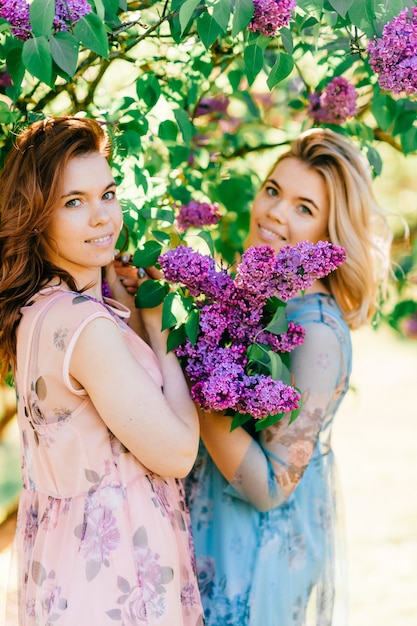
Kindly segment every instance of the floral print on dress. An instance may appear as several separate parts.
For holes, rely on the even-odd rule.
[[[174,574],[172,568],[159,564],[160,556],[149,547],[146,529],[142,527],[137,529],[133,537],[134,553],[138,586],[132,587],[126,579],[118,576],[118,589],[124,593],[117,600],[117,604],[122,605],[120,609],[111,609],[105,613],[115,621],[121,621],[121,626],[139,625],[148,623],[148,616],[157,619],[166,613],[167,607],[164,594],[166,593],[165,586],[173,580]]]
[[[36,585],[41,589],[36,603],[29,600],[26,605],[26,611],[28,615],[35,618],[37,624],[45,624],[45,626],[51,626],[58,621],[67,607],[67,600],[61,596],[62,590],[55,580],[56,576],[53,570],[48,573],[42,564],[37,561],[33,561],[31,569],[31,576]]]

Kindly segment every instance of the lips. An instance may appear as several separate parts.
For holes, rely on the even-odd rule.
[[[93,244],[102,244],[111,243],[112,241],[112,235],[103,235],[105,236],[90,239],[86,240],[86,243]]]
[[[259,224],[258,226],[258,230],[261,237],[266,240],[280,241],[284,242],[286,241],[286,237],[285,237],[278,232],[270,229],[267,227],[263,226]]]

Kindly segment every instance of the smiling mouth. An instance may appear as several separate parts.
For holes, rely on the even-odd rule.
[[[272,231],[267,228],[263,226],[259,225],[258,227],[260,232],[267,238],[269,239],[273,239],[286,242],[286,238],[274,231]]]
[[[86,240],[86,243],[94,243],[92,244],[99,243],[106,243],[111,242],[112,238],[112,236],[111,235],[107,235],[99,238],[97,238]]]

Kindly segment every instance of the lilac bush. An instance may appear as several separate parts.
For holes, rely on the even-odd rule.
[[[327,242],[321,241],[316,244],[304,242],[284,247],[276,254],[270,246],[252,246],[245,251],[233,275],[223,268],[218,269],[213,258],[181,245],[162,254],[158,259],[165,280],[180,286],[194,298],[194,305],[199,313],[199,326],[196,342],[188,338],[175,349],[191,383],[191,394],[195,402],[205,410],[227,411],[250,416],[269,425],[273,416],[278,420],[284,413],[296,410],[300,402],[300,393],[282,380],[276,380],[272,375],[273,365],[296,347],[302,344],[305,332],[301,326],[285,320],[285,301],[308,288],[314,281],[327,275],[338,267],[345,259],[344,249]]]
[[[323,123],[340,125],[357,113],[357,107],[356,103],[357,97],[356,91],[352,84],[343,77],[335,77],[326,87],[323,91],[315,91],[310,95],[309,99],[308,116],[318,124]]]
[[[291,12],[296,8],[296,0],[253,0],[254,4],[254,12],[253,17],[248,27],[253,32],[257,32],[268,37],[275,36],[279,29],[288,26],[291,18]]]
[[[374,38],[369,44],[367,50],[369,54],[369,62],[372,69],[378,76],[378,81],[381,88],[394,93],[399,93],[403,92],[408,95],[417,93],[417,7],[413,6],[409,9],[405,8],[394,18],[384,26],[381,38]]]
[[[32,36],[31,27],[29,16],[29,9],[30,3],[25,0],[0,0],[0,17],[7,20],[12,27],[12,33],[17,39],[26,40]],[[92,11],[91,6],[87,0],[56,0],[55,7],[55,15],[53,23],[53,31],[56,32],[64,30],[70,30],[70,27],[86,15]]]

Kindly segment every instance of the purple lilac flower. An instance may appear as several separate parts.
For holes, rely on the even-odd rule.
[[[406,336],[411,339],[417,339],[417,313],[414,313],[416,314],[410,316],[403,321],[402,328],[403,331]]]
[[[24,40],[28,39],[31,35],[31,27],[29,17],[29,4],[24,0],[2,0],[0,3],[0,17],[7,20],[13,28],[12,29],[12,33],[16,38]]]
[[[218,113],[222,114],[226,113],[229,103],[229,98],[223,94],[215,97],[201,98],[194,114],[194,117],[198,117],[204,115],[214,113]]]
[[[308,115],[313,119],[315,123],[334,124],[339,125],[345,122],[349,118],[354,116],[357,112],[356,100],[357,96],[355,88],[345,78],[340,76],[335,78],[328,83],[324,91],[316,91],[310,95],[309,102]]]
[[[25,0],[0,0],[0,16],[8,21],[12,27],[12,33],[17,39],[26,40],[32,36],[29,12],[29,3]],[[93,10],[87,0],[56,0],[53,27],[54,32],[65,30],[69,30],[70,25],[74,24],[87,14]]]
[[[224,300],[233,299],[236,290],[235,289],[232,277],[224,270],[216,271],[215,262],[211,256],[207,255],[203,255],[189,247],[181,245],[173,249],[169,250],[161,255],[158,260],[164,277],[168,282],[179,283],[188,289],[191,295],[196,296],[203,294],[209,299],[220,299]]]
[[[91,6],[87,0],[56,0],[55,17],[53,22],[55,31],[56,32],[64,30],[69,30],[68,26],[77,22],[92,10]]]
[[[9,73],[7,72],[1,72],[0,75],[0,88],[5,88],[12,85],[14,83],[13,82]]]
[[[235,408],[239,402],[244,372],[241,366],[235,362],[222,361],[217,366],[215,371],[211,372],[209,376],[204,380],[197,382],[190,390],[191,396],[202,408],[207,410],[222,411]]]
[[[280,28],[288,26],[291,18],[291,12],[296,8],[296,0],[253,0],[254,4],[254,13],[251,21],[248,27],[252,32],[258,32],[265,36],[275,36],[277,32]]]
[[[383,27],[382,38],[375,38],[368,44],[369,61],[372,69],[378,76],[378,82],[382,89],[396,93],[403,92],[408,95],[417,93],[417,7],[413,6],[409,9],[405,8],[395,17]]]
[[[346,258],[345,249],[326,241],[320,241],[315,244],[307,241],[297,243],[293,246],[285,246],[280,249],[276,259],[276,266],[277,278],[276,289],[280,298],[285,301],[297,294],[298,292],[306,289],[312,285],[315,281],[328,275],[343,263]]]
[[[217,224],[221,217],[219,213],[219,208],[217,204],[211,204],[203,202],[191,201],[186,205],[182,205],[179,210],[176,220],[179,229],[185,231],[191,227],[199,227]]]
[[[245,391],[240,393],[240,398],[237,409],[240,413],[248,413],[258,419],[294,410],[298,407],[301,397],[295,388],[285,385],[282,381],[276,380],[269,376],[255,375],[245,377]]]
[[[275,252],[269,245],[264,246],[250,246],[243,254],[241,260],[238,266],[235,281],[235,285],[246,295],[253,296],[250,300],[254,299],[263,304],[266,300],[274,294],[275,290],[274,276],[275,264]]]
[[[198,296],[204,293],[204,286],[207,282],[208,276],[215,271],[215,261],[210,255],[203,255],[184,245],[179,246],[160,255],[158,260],[165,279],[169,282],[183,284],[189,291],[191,295]]]
[[[263,344],[270,346],[275,352],[289,352],[303,343],[305,335],[305,330],[302,326],[298,325],[293,322],[289,322],[287,331],[278,335],[273,334],[267,331],[262,331],[257,337],[257,342]]]

